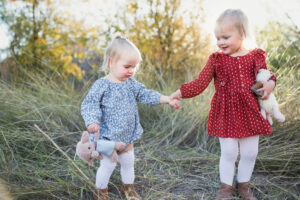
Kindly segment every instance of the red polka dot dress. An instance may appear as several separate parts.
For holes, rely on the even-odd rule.
[[[215,93],[212,98],[208,124],[208,134],[210,135],[227,138],[239,138],[257,135],[268,135],[272,133],[272,128],[268,121],[264,119],[260,112],[258,101],[254,94],[250,89],[255,82],[256,75],[259,69],[267,69],[266,62],[265,63],[266,53],[260,49],[255,49],[245,55],[234,57],[219,52],[211,54],[204,68],[200,73],[198,78],[186,84],[182,84],[180,90],[183,98],[190,98],[198,95],[203,92],[213,78],[214,78]],[[276,82],[276,78],[274,75],[270,79]]]

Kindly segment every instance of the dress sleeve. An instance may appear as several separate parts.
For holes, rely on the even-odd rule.
[[[100,104],[102,97],[104,93],[104,82],[100,80],[97,80],[93,85],[89,91],[81,105],[81,114],[85,122],[86,127],[93,123],[97,123],[100,125],[102,113],[100,108]]]
[[[132,79],[130,80],[133,87],[134,92],[137,102],[144,104],[150,105],[150,106],[159,104],[161,94],[156,91],[152,90],[148,90],[143,84],[139,82],[134,79]]]
[[[256,78],[259,69],[267,69],[266,61],[267,53],[261,49],[256,49],[255,52],[255,56],[254,63],[255,61],[255,66],[254,70],[255,76]],[[273,73],[269,80],[273,80],[275,83],[276,86],[276,76],[274,76]]]
[[[215,55],[213,54],[211,55],[210,55],[208,60],[206,64],[202,70],[199,75],[196,79],[192,81],[181,85],[180,92],[181,90],[182,98],[189,98],[194,97],[198,95],[204,91],[207,87],[211,81],[214,76],[215,72],[214,64],[215,62]]]

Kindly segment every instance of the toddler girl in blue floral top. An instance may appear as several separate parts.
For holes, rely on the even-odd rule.
[[[178,110],[180,103],[178,100],[170,100],[170,96],[165,96],[153,90],[147,90],[143,84],[132,78],[136,68],[141,60],[141,54],[135,45],[125,38],[117,37],[109,44],[105,52],[103,68],[109,68],[109,73],[104,77],[97,80],[93,85],[81,105],[81,113],[89,133],[95,133],[100,131],[100,139],[105,140],[125,142],[126,147],[123,151],[119,153],[118,159],[121,166],[121,174],[122,182],[121,192],[129,199],[133,197],[139,200],[139,196],[134,189],[134,155],[133,142],[141,137],[143,130],[139,121],[138,109],[137,102],[149,105],[165,104],[169,104]],[[96,175],[96,185],[98,189],[94,194],[94,199],[108,199],[108,183],[111,175],[117,163],[112,161],[109,157],[103,155],[102,159]]]

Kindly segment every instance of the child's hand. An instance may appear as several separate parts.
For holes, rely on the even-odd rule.
[[[177,91],[171,94],[170,96],[171,100],[178,99],[176,100],[180,100],[182,96],[181,93],[180,89],[179,91],[178,89]]]
[[[100,127],[98,123],[93,123],[89,125],[87,129],[89,133],[95,133],[99,132],[100,128]]]
[[[180,101],[177,99],[172,99],[170,98],[172,97],[168,96],[161,95],[160,98],[160,104],[168,104],[172,106],[176,109],[179,109],[180,107]]]
[[[269,98],[269,96],[274,88],[275,86],[275,82],[272,80],[266,82],[262,82],[263,86],[262,88],[256,90],[259,91],[263,91],[264,93],[264,95],[260,98],[263,100],[265,100]]]
[[[180,109],[180,100],[176,99],[171,99],[169,103],[170,105],[176,109]]]

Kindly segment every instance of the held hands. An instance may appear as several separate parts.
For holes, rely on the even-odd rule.
[[[182,96],[181,92],[182,91],[178,90],[176,91],[170,95],[171,100],[178,99],[176,100],[180,100]]]
[[[176,109],[180,109],[180,100],[182,96],[180,90],[177,90],[177,91],[171,94],[170,97],[170,103],[168,103]]]
[[[166,96],[162,95],[160,97],[160,104],[168,104],[175,108],[175,109],[179,109],[180,107],[180,101],[176,99],[171,99],[170,96]]]
[[[269,98],[269,96],[274,88],[275,86],[275,82],[271,80],[270,81],[264,82],[262,82],[263,86],[262,88],[256,90],[259,91],[263,91],[264,93],[262,97],[260,98],[263,100],[265,100]]]
[[[88,132],[91,133],[95,133],[99,132],[100,128],[100,125],[97,123],[94,123],[90,124],[87,128]]]
[[[176,109],[180,109],[180,100],[176,99],[171,99],[170,97],[169,105],[170,105]]]

